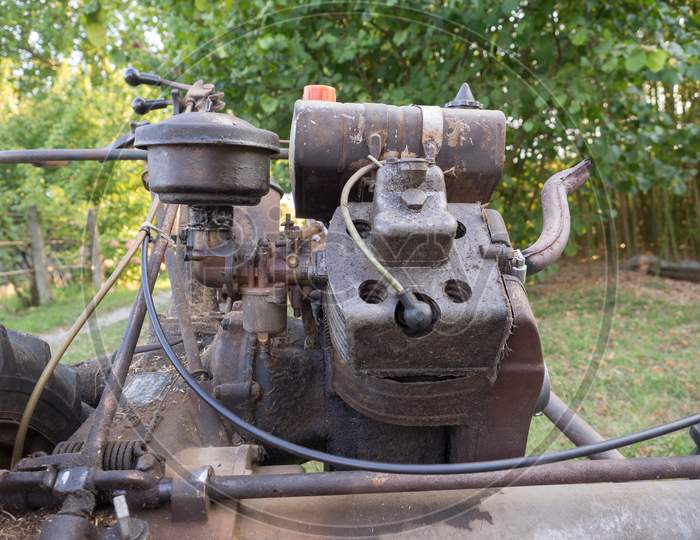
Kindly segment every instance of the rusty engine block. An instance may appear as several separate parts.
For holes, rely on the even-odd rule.
[[[523,286],[528,259],[511,245],[502,217],[487,205],[503,171],[506,117],[499,111],[483,110],[476,101],[463,99],[469,88],[464,86],[455,100],[444,107],[341,103],[306,98],[295,103],[289,152],[296,216],[316,220],[303,229],[288,221],[281,232],[273,225],[279,218],[279,194],[269,190],[268,158],[279,149],[277,136],[230,115],[193,111],[135,130],[135,147],[148,149],[149,187],[165,201],[189,206],[189,224],[181,233],[196,280],[222,291],[236,309],[226,312],[205,360],[214,394],[222,403],[256,425],[287,440],[324,451],[366,459],[428,463],[459,462],[524,455],[530,421],[542,393],[546,397],[545,370],[537,328]],[[388,269],[406,291],[394,291],[352,237],[340,208],[345,205],[355,228],[383,268]],[[353,187],[346,204],[340,201],[347,178],[375,162],[379,165]],[[271,463],[297,459],[268,447]],[[249,218],[261,198],[264,212]],[[558,257],[557,246],[550,246],[549,260]],[[323,241],[314,241],[313,234],[323,230]]]

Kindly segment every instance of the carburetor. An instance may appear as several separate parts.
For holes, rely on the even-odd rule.
[[[241,295],[247,323],[247,330],[260,335],[282,333],[286,327],[286,283],[273,281],[268,274],[272,253],[267,240],[254,230],[248,235],[238,235],[239,245],[235,244],[234,206],[258,205],[270,189],[269,156],[279,151],[279,140],[276,134],[255,127],[242,119],[223,113],[194,111],[176,115],[158,124],[138,127],[134,145],[148,149],[149,187],[165,202],[189,205],[189,222],[184,231],[188,260],[198,262],[196,275],[204,285],[224,288],[229,296]]]
[[[546,381],[539,335],[523,286],[527,268],[536,271],[560,255],[568,237],[566,194],[586,180],[587,164],[562,172],[549,187],[550,204],[545,203],[545,232],[538,242],[522,253],[512,246],[501,215],[487,206],[503,170],[506,120],[502,112],[481,109],[466,84],[446,107],[343,103],[310,99],[296,101],[288,150],[296,216],[317,220],[312,227],[300,228],[288,219],[282,231],[258,215],[251,228],[241,226],[237,217],[251,207],[279,204],[279,193],[269,192],[269,158],[280,149],[277,136],[227,114],[193,111],[136,131],[136,146],[148,148],[150,188],[165,201],[189,206],[189,223],[183,235],[194,278],[242,303],[225,313],[206,360],[216,398],[262,428],[295,443],[348,456],[380,460],[433,463],[518,456],[524,454],[530,420]],[[295,461],[293,457],[268,448],[272,462]],[[325,231],[321,242],[311,242],[312,234]]]

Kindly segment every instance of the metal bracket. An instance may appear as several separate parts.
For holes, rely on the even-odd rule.
[[[73,467],[59,472],[57,476],[56,481],[53,487],[53,492],[58,495],[65,495],[77,492],[88,488],[91,482],[92,470],[87,467]]]
[[[213,469],[209,465],[192,471],[191,475],[187,478],[174,478],[172,482],[171,511],[171,516],[173,521],[206,521],[208,516],[209,501],[206,490],[210,478],[213,474]]]
[[[443,135],[443,112],[441,108],[436,106],[417,106],[421,109],[422,115],[422,133],[421,137],[425,158],[431,161],[435,161],[442,147]]]

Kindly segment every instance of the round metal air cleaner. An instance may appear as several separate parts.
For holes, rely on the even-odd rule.
[[[269,177],[270,155],[279,152],[279,139],[275,133],[257,128],[248,122],[228,114],[208,112],[191,112],[176,115],[158,124],[142,126],[136,129],[134,146],[148,149],[149,187],[163,202],[194,205],[255,205],[268,192],[270,185]]]

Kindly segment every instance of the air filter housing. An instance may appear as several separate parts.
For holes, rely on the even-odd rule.
[[[176,115],[158,124],[142,126],[136,129],[134,146],[148,150],[149,187],[165,203],[196,205],[256,205],[269,189],[269,173],[270,155],[279,152],[279,139],[275,133],[257,128],[248,122],[228,114],[208,112],[192,112]]]

